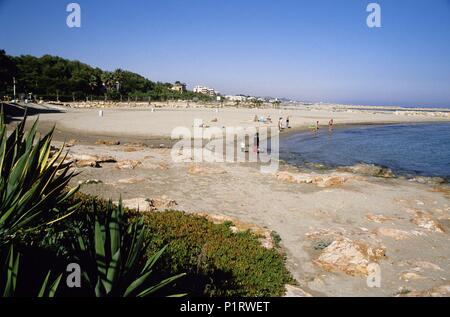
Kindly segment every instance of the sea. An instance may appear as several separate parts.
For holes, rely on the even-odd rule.
[[[448,123],[418,124],[407,124],[335,127],[331,133],[326,127],[316,132],[299,132],[288,134],[280,139],[280,158],[288,163],[301,167],[320,166],[331,168],[351,166],[359,163],[372,164],[391,169],[396,175],[410,177],[420,176],[441,177],[450,180],[450,122]]]

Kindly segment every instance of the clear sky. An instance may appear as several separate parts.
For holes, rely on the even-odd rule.
[[[242,93],[262,96],[287,97],[300,100],[368,104],[450,106],[450,0],[377,0],[382,9],[382,28],[368,28],[366,6],[375,0],[136,0],[125,1],[85,0],[73,1],[80,4],[82,27],[70,29],[66,25],[66,5],[72,1],[56,0],[0,0],[0,47],[12,55],[28,54],[37,55],[50,54],[80,61],[109,70],[121,68],[139,73],[153,80],[173,82],[177,80],[186,82],[191,88],[197,84],[209,85],[226,94]]]

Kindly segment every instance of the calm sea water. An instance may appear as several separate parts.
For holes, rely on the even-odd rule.
[[[290,163],[302,166],[308,163],[319,163],[330,167],[349,166],[359,163],[375,164],[381,166],[388,167],[398,174],[405,175],[439,176],[450,179],[450,123],[436,124],[394,125],[339,128],[330,133],[326,128],[317,133],[303,132],[290,135],[280,140],[280,158]]]

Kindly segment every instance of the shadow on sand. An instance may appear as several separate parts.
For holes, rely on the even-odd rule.
[[[2,102],[0,107],[4,114],[6,119],[6,123],[8,123],[17,120],[20,118],[24,117],[25,113],[29,116],[37,115],[44,113],[59,113],[64,112],[61,110],[41,105],[32,104],[26,105],[22,105],[15,103],[8,103]]]

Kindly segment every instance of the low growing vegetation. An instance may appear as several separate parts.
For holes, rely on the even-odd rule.
[[[185,291],[196,295],[219,296],[282,296],[284,292],[284,286],[293,280],[284,265],[284,258],[277,249],[267,249],[262,246],[256,235],[248,231],[233,234],[228,224],[215,224],[202,217],[190,215],[177,211],[167,211],[161,213],[155,212],[146,214],[144,218],[148,228],[147,234],[149,241],[147,252],[151,254],[162,246],[167,245],[165,256],[158,264],[159,269],[164,272],[185,272],[189,273],[179,286]]]

